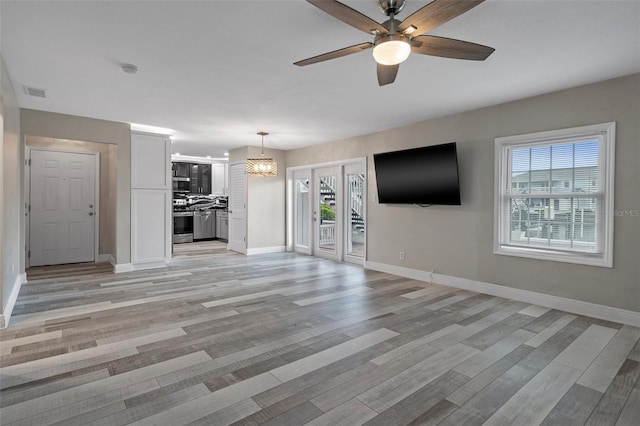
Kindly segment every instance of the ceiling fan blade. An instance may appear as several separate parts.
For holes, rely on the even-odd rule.
[[[411,48],[412,52],[426,55],[450,58],[483,61],[496,50],[490,47],[460,40],[434,36],[422,35],[412,39],[423,43],[419,46],[413,45]]]
[[[369,49],[373,47],[373,43],[367,42],[330,52],[312,57],[304,60],[298,61],[293,64],[299,66],[304,66],[337,58],[360,52]]]
[[[399,64],[393,65],[385,65],[377,64],[377,74],[379,86],[382,86],[393,83],[395,81],[397,73],[399,69]]]
[[[344,4],[334,0],[307,0],[307,1],[335,18],[344,22],[349,25],[369,34],[375,33],[376,31],[381,34],[385,34],[389,31],[379,23]]]
[[[483,2],[485,0],[435,0],[421,8],[405,19],[400,25],[399,29],[406,34],[420,35],[430,31],[456,17],[464,13]]]

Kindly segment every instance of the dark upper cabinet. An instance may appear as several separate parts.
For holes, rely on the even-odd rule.
[[[201,164],[199,168],[200,180],[201,186],[200,186],[202,194],[210,194],[211,190],[212,178],[211,179],[212,172],[212,168],[211,164]]]
[[[182,177],[189,178],[191,173],[190,168],[190,164],[188,163],[174,162],[172,164],[173,176],[176,177]]]
[[[190,192],[194,194],[211,194],[211,164],[190,164],[190,176],[191,180],[190,183],[191,187]]]
[[[188,182],[183,182],[188,185],[188,192],[192,194],[211,194],[212,188],[212,164],[204,164],[180,162],[172,162],[173,177],[188,178]]]

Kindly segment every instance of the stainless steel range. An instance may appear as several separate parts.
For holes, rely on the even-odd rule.
[[[177,212],[174,211],[173,216],[173,243],[184,243],[193,242],[194,236],[194,215],[193,211],[189,211]]]

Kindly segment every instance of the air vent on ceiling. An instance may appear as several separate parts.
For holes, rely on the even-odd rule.
[[[25,91],[27,95],[44,98],[46,97],[46,91],[45,89],[41,89],[30,87],[24,86]]]

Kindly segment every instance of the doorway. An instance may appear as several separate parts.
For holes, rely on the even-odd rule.
[[[29,187],[28,216],[29,230],[27,260],[29,266],[57,265],[74,263],[95,262],[98,251],[98,229],[99,219],[98,196],[99,186],[96,178],[99,172],[99,153],[66,152],[42,149],[29,149]]]
[[[366,163],[365,158],[344,164],[325,164],[288,170],[288,197],[289,201],[288,220],[288,249],[294,251],[334,260],[363,264],[366,256]]]

